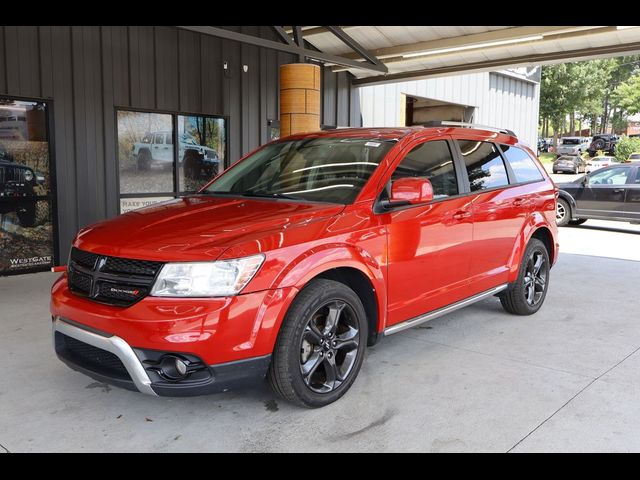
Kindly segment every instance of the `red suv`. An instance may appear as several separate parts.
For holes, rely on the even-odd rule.
[[[543,304],[558,249],[555,218],[557,190],[529,148],[520,144],[511,131],[445,125],[437,127],[347,129],[297,135],[274,141],[249,154],[193,195],[152,206],[83,228],[74,240],[66,272],[53,284],[51,301],[56,353],[64,363],[98,380],[152,395],[181,396],[225,391],[265,377],[280,396],[305,407],[320,407],[339,399],[352,386],[363,361],[365,348],[390,335],[490,296],[498,296],[506,311],[520,315],[534,314]]]

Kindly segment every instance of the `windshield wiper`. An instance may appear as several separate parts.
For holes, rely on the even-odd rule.
[[[276,198],[296,200],[306,200],[303,198],[298,196],[275,192],[257,191],[248,190],[243,192],[239,193],[239,195],[253,197]]]

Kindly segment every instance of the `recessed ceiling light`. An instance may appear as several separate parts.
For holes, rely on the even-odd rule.
[[[483,48],[487,47],[505,45],[526,42],[540,40],[545,37],[541,35],[534,35],[536,36],[531,36],[512,39],[501,40],[465,45],[454,47],[411,53],[403,55],[403,58],[408,58],[420,56],[424,56],[459,51]]]

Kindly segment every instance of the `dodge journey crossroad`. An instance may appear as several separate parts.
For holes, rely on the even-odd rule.
[[[278,395],[303,407],[321,407],[339,399],[352,385],[362,365],[365,349],[380,339],[488,297],[497,296],[505,310],[516,315],[531,315],[541,308],[549,286],[550,270],[557,258],[556,202],[558,191],[530,149],[520,143],[512,132],[488,127],[442,124],[428,127],[347,129],[301,134],[273,141],[238,161],[194,195],[161,203],[83,228],[74,239],[66,270],[52,287],[51,309],[56,353],[70,367],[103,382],[152,395],[182,396],[226,391],[267,379]]]

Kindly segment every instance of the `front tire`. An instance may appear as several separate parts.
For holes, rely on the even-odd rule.
[[[315,279],[303,288],[294,300],[285,317],[276,342],[268,375],[269,382],[276,393],[283,398],[297,405],[309,408],[318,408],[338,400],[353,384],[362,364],[367,341],[368,325],[365,310],[358,295],[344,284],[329,279]]]
[[[544,243],[533,237],[529,242],[522,258],[518,277],[500,297],[501,304],[507,312],[518,315],[530,315],[537,312],[544,302],[548,288],[550,268],[549,255]]]
[[[21,226],[27,228],[33,227],[37,225],[37,206],[36,202],[32,202],[25,205],[17,211],[17,215]]]
[[[557,226],[561,227],[567,225],[571,219],[571,210],[569,205],[567,201],[561,198],[560,197],[557,201],[556,216],[556,220]]]

